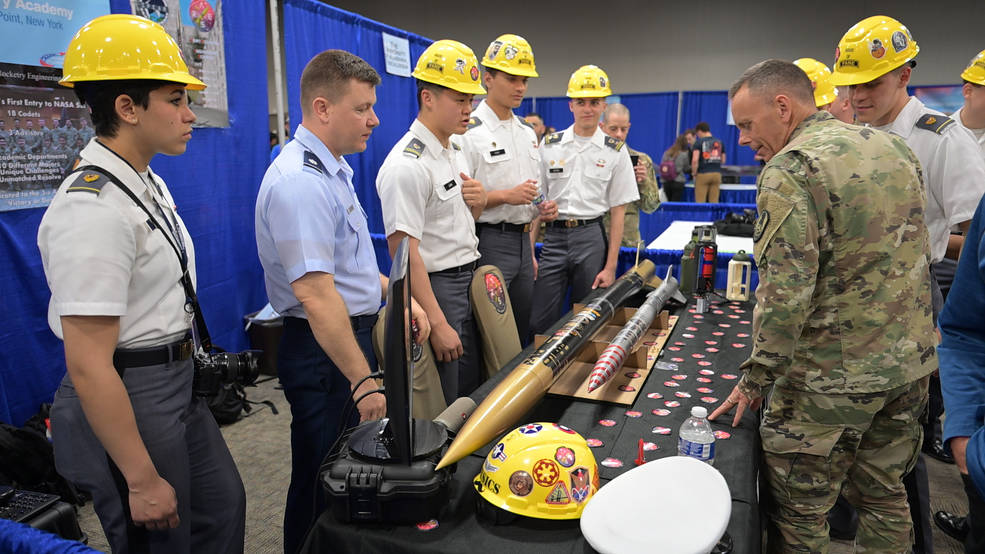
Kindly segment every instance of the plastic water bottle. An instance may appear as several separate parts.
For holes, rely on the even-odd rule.
[[[534,206],[538,206],[546,200],[546,199],[543,193],[538,186],[537,195],[532,201],[532,205]]]
[[[679,455],[693,457],[712,465],[714,464],[715,450],[715,437],[707,416],[707,409],[699,406],[691,407],[691,417],[682,424],[679,432],[678,447]]]

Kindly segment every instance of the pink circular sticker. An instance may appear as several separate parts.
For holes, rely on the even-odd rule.
[[[742,343],[732,343],[732,347],[735,348],[739,349],[747,347],[746,346],[746,344]]]
[[[638,378],[642,375],[636,372],[628,372],[624,374],[626,375],[625,376],[632,379],[637,378]]]
[[[693,339],[695,336],[694,334],[690,333],[684,333],[683,332],[682,337],[689,339]]]
[[[680,381],[681,380],[686,380],[688,376],[685,374],[674,374],[676,375],[672,375],[672,379]]]
[[[713,314],[717,315],[721,315],[725,313],[724,312],[720,310],[715,310],[714,309]]]
[[[705,317],[701,314],[695,314],[694,317],[695,319],[699,320],[704,318]]]
[[[697,362],[699,366],[706,367],[713,365],[711,361],[703,360],[698,362]]]
[[[655,443],[651,442],[644,442],[643,445],[643,450],[646,451],[654,451],[658,449],[658,447]]]
[[[720,322],[719,327],[724,328],[729,328],[732,326],[729,324],[725,323],[721,323]]]
[[[686,346],[686,343],[682,341],[677,341],[673,344],[676,346]]]
[[[677,391],[676,393],[675,391],[675,396],[679,398],[690,398],[691,394],[687,392],[683,391]]]
[[[694,353],[693,352],[692,357],[697,359],[701,359],[705,358],[705,355],[700,353]]]
[[[734,374],[723,374],[720,376],[724,379],[730,380],[734,380],[738,378],[738,376]]]
[[[716,353],[720,350],[716,347],[709,347],[704,350],[707,352],[712,353]]]
[[[712,404],[717,403],[718,399],[714,397],[706,396],[705,397],[701,397],[700,400],[705,403]]]
[[[702,383],[710,383],[713,381],[712,380],[706,377],[699,377],[695,380]]]
[[[668,387],[678,387],[681,385],[675,381],[665,381],[663,384]]]
[[[671,346],[667,347],[667,350],[671,351],[676,352],[681,350],[681,348],[677,346]]]
[[[706,387],[700,387],[695,390],[700,393],[707,394],[713,393],[713,389]]]
[[[742,324],[747,325],[751,324],[751,321],[747,320],[740,320],[739,323]]]
[[[664,398],[662,394],[658,392],[648,393],[647,397],[651,399],[659,399]]]
[[[644,340],[643,345],[648,346],[652,346],[657,343],[653,342],[655,341],[645,341]]]
[[[739,338],[746,338],[750,337],[750,334],[746,333],[737,333],[736,337],[737,336]]]
[[[418,523],[416,526],[419,530],[424,531],[430,531],[438,527],[440,525],[436,519],[432,519],[427,521]]]
[[[696,327],[690,326],[685,328],[687,329],[685,330],[690,331],[698,331],[698,328]]]
[[[731,434],[728,432],[720,430],[715,430],[714,433],[715,438],[721,440],[726,440],[730,438]]]
[[[650,412],[654,415],[659,416],[665,416],[669,415],[672,411],[665,409],[655,409]]]
[[[625,413],[626,416],[632,418],[638,418],[642,416],[643,415],[641,411],[631,410],[627,410]]]
[[[614,420],[610,419],[603,419],[598,421],[599,425],[601,425],[605,427],[612,427],[616,425],[618,423]]]
[[[742,309],[735,309],[734,311],[739,314],[746,313],[746,311]]]
[[[677,363],[681,363],[685,361],[685,359],[683,358],[678,357],[674,357],[670,359],[672,360],[670,361]]]
[[[663,435],[667,435],[671,434],[672,430],[670,428],[666,427],[658,426],[656,426],[652,428],[652,433]]]
[[[730,314],[727,316],[732,319],[738,319],[741,317],[739,316],[740,315]]]
[[[680,403],[677,401],[672,400],[668,400],[664,402],[665,406],[669,408],[679,407]]]
[[[702,369],[697,372],[701,375],[713,375],[716,373],[712,370],[706,369]]]
[[[595,438],[588,438],[587,440],[586,438],[586,443],[589,447],[593,447],[594,448],[603,446],[604,442],[600,440]]]
[[[601,463],[603,466],[611,468],[618,468],[623,467],[623,463],[621,460],[614,458],[610,457],[604,459]]]
[[[718,342],[714,340],[706,340],[705,343],[706,345],[713,346],[718,344]]]
[[[618,387],[618,391],[619,390],[623,392],[632,392],[636,391],[636,387],[629,385],[622,385]]]
[[[720,337],[725,335],[725,333],[720,331],[715,331],[711,333],[714,336]]]

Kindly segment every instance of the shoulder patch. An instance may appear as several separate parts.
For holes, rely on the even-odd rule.
[[[609,136],[605,136],[605,145],[618,151],[622,148],[625,143],[624,142]]]
[[[534,128],[532,124],[524,119],[518,116],[515,116],[521,124],[522,124],[528,127],[533,130]]]
[[[557,132],[547,135],[544,140],[545,144],[552,144],[560,142],[563,136],[563,131]]]
[[[324,175],[328,175],[326,169],[318,157],[313,152],[305,150],[303,163],[304,167],[312,169]]]
[[[405,147],[402,152],[415,158],[420,158],[423,153],[425,146],[423,142],[417,138],[413,138]]]
[[[461,146],[455,142],[450,140],[449,141],[451,145],[454,150],[459,151],[461,150]]]
[[[94,171],[80,171],[74,180],[66,190],[66,193],[73,192],[90,192],[98,195],[106,184],[111,182],[110,179],[100,172]]]
[[[916,127],[934,132],[938,134],[943,134],[944,130],[954,123],[954,120],[946,116],[931,114],[925,114],[915,124]]]
[[[472,116],[474,117],[471,117],[467,126],[467,129],[472,129],[481,125],[482,125],[482,123],[480,119],[476,117]]]

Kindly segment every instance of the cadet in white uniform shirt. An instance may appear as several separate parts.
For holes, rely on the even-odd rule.
[[[573,125],[563,131],[547,135],[541,147],[541,170],[542,188],[547,199],[556,202],[558,213],[557,219],[548,223],[535,286],[530,328],[532,333],[542,333],[559,318],[566,291],[570,284],[572,302],[580,302],[596,287],[607,287],[614,282],[624,224],[625,204],[640,199],[631,161],[623,142],[605,135],[599,125],[606,98],[612,94],[608,78],[600,68],[589,64],[572,73],[568,86],[569,106],[575,117]],[[611,213],[609,236],[602,224],[603,214]]]
[[[473,95],[485,93],[479,82],[478,62],[470,48],[456,41],[441,40],[432,44],[419,58],[413,74],[418,83],[419,112],[410,129],[395,145],[380,168],[376,184],[381,201],[385,230],[392,255],[403,238],[408,236],[412,293],[427,315],[431,325],[431,345],[435,355],[445,400],[448,404],[478,387],[481,357],[469,296],[469,288],[479,255],[474,223],[485,207],[486,195],[480,183],[472,178],[465,154],[452,135],[464,133],[467,128]]]
[[[476,225],[476,231],[479,239],[480,265],[490,264],[499,268],[505,279],[520,341],[526,343],[536,269],[536,260],[533,254],[536,233],[530,233],[539,214],[547,221],[557,212],[554,202],[540,202],[538,207],[532,204],[540,195],[538,181],[540,177],[538,141],[532,126],[511,111],[522,102],[529,77],[537,77],[531,46],[521,37],[505,33],[490,44],[481,62],[486,68],[483,79],[488,95],[472,113],[468,130],[463,137],[462,146],[474,171],[474,178],[482,183],[487,191],[487,204]]]
[[[52,331],[64,341],[67,373],[55,395],[51,413],[51,430],[57,471],[93,497],[94,507],[113,552],[243,552],[245,525],[245,493],[237,468],[203,399],[193,394],[192,323],[182,282],[182,265],[187,264],[191,288],[195,286],[195,250],[165,183],[148,168],[155,154],[178,155],[185,151],[195,117],[188,106],[186,89],[203,90],[206,85],[189,74],[178,46],[157,23],[131,15],[108,15],[89,22],[73,37],[65,56],[63,84],[73,88],[90,110],[98,135],[80,152],[80,171],[69,176],[58,188],[41,222],[37,239],[51,295],[48,316]]]

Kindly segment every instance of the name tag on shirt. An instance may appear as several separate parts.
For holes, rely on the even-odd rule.
[[[444,189],[444,190],[448,191],[456,187],[457,183],[454,179],[443,185]]]
[[[554,174],[563,173],[564,169],[559,167],[557,168],[549,168],[549,172],[550,174]]]
[[[489,152],[490,156],[497,156],[505,154],[505,149],[497,149],[499,150],[494,150]]]

